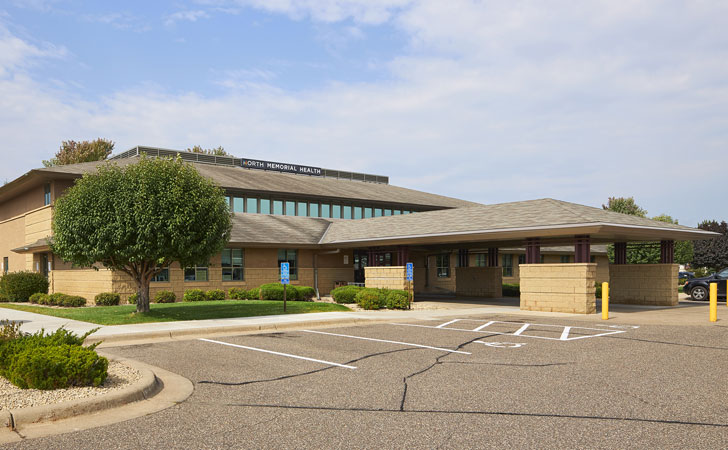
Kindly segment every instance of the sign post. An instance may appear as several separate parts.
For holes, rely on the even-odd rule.
[[[283,262],[280,267],[281,279],[281,283],[283,286],[283,310],[285,313],[287,308],[286,289],[287,286],[290,282],[290,267],[288,262]]]
[[[413,290],[413,272],[414,270],[413,263],[409,262],[406,265],[406,278],[408,290],[408,309],[411,309],[411,303],[412,305],[414,295]]]

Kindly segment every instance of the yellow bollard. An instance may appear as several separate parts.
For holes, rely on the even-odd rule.
[[[608,310],[609,306],[609,282],[603,282],[602,285],[602,320],[609,320],[609,314]]]
[[[717,321],[717,283],[710,283],[709,299],[710,303],[709,309],[710,309],[709,315],[709,319],[712,323]]]

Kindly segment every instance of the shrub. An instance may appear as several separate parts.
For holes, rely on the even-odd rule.
[[[39,304],[41,305],[48,304],[48,294],[42,293],[36,293],[32,295],[31,295],[29,299],[29,303]]]
[[[22,336],[20,329],[21,321],[11,321],[6,319],[0,321],[0,343],[4,341],[10,340],[18,338]]]
[[[519,297],[520,295],[520,285],[516,283],[517,284],[503,284],[502,289],[502,295],[506,297]]]
[[[225,300],[226,296],[225,291],[220,289],[215,289],[213,290],[209,290],[206,292],[206,296],[207,300],[215,301],[218,300]]]
[[[231,299],[238,300],[243,300],[247,299],[248,291],[242,288],[234,288],[234,287],[229,289],[228,293],[228,297]]]
[[[110,293],[100,293],[95,296],[95,302],[96,306],[112,306],[119,305],[120,301],[120,295],[117,293]]]
[[[356,302],[361,308],[368,310],[373,310],[380,309],[384,304],[382,292],[381,290],[369,288],[364,288],[357,293],[355,297]]]
[[[65,294],[61,293],[53,293],[55,294],[50,294],[47,300],[47,305],[56,306],[62,306],[64,297],[65,297]]]
[[[80,296],[76,296],[66,295],[63,298],[62,305],[59,306],[70,307],[77,307],[86,306],[87,300]]]
[[[207,299],[206,295],[204,291],[200,289],[189,289],[184,292],[183,299],[184,302],[189,302],[206,301]]]
[[[52,389],[65,388],[69,386],[100,386],[107,378],[108,360],[100,356],[93,350],[79,346],[64,344],[57,346],[48,346],[36,348],[28,348],[13,356],[7,371],[7,377],[10,382],[23,389]]]
[[[335,289],[331,291],[331,295],[336,303],[346,304],[355,303],[355,297],[359,291],[365,288],[359,286],[355,286],[342,286]]]
[[[4,303],[9,302],[9,298],[2,292],[0,292],[0,303]]]
[[[601,283],[595,282],[596,291],[595,292],[595,297],[599,299],[603,298],[602,297],[602,287]]]
[[[296,286],[297,295],[297,299],[303,301],[311,301],[316,296],[316,292],[313,287],[305,286]]]
[[[138,293],[134,293],[129,296],[127,301],[129,305],[130,304],[134,304],[136,305],[138,298]]]
[[[28,271],[21,271],[19,272],[11,272],[4,275],[0,280],[0,289],[10,301],[19,302],[27,302],[32,294],[39,293],[48,293],[49,282],[46,277],[40,273]]]
[[[172,303],[176,302],[176,295],[171,291],[162,290],[157,292],[154,297],[154,303]]]
[[[260,289],[258,288],[254,288],[247,291],[246,299],[251,300],[260,300]]]
[[[263,300],[283,300],[283,285],[279,283],[270,283],[268,284],[264,284],[259,287],[260,293],[260,298]],[[295,289],[290,289],[286,288],[286,294],[287,300],[295,300],[297,295]]]
[[[387,293],[386,298],[386,307],[389,309],[409,309],[409,295],[407,291],[401,290],[392,290]]]

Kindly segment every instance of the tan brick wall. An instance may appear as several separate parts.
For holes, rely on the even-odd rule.
[[[456,291],[457,295],[468,296],[475,296],[485,298],[498,298],[502,297],[502,267],[459,267],[455,269],[456,287]]]
[[[559,263],[557,264],[525,264],[520,266],[520,309],[525,310],[592,314],[596,312],[595,290],[596,268],[596,263],[573,263],[565,264]]]
[[[404,289],[406,289],[406,268],[403,266],[392,266],[388,267],[365,267],[365,286],[369,288]]]
[[[649,305],[674,306],[678,305],[678,274],[679,266],[675,264],[627,264],[623,265],[609,265],[610,291],[610,303]]]
[[[12,219],[0,222],[0,262],[2,262],[4,257],[8,257],[8,265],[9,271],[14,272],[24,270],[28,270],[27,263],[27,259],[25,255],[16,253],[10,250],[20,247],[25,244],[25,216],[20,216]],[[2,267],[1,274],[6,267]]]
[[[49,273],[49,293],[61,293],[80,296],[86,298],[88,304],[94,304],[94,297],[101,292],[112,292],[112,279],[116,274],[110,270],[102,268],[97,271],[92,269],[84,269],[54,270]]]

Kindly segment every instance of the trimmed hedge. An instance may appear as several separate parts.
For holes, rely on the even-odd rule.
[[[390,290],[386,295],[386,307],[389,309],[409,309],[409,295],[406,291],[402,290]]]
[[[384,306],[386,299],[383,294],[379,289],[365,288],[356,293],[355,300],[358,305],[364,309],[369,310],[374,310],[379,309]]]
[[[312,287],[304,286],[287,285],[286,292],[286,298],[290,301],[311,301],[315,295],[315,291]],[[259,286],[259,298],[263,300],[283,300],[283,285],[280,283],[270,283]]]
[[[336,303],[344,304],[348,304],[355,303],[355,298],[356,294],[364,288],[359,286],[349,285],[351,286],[343,286],[333,289],[330,294]]]
[[[254,288],[247,291],[246,299],[251,300],[260,300],[260,289],[258,288]]]
[[[61,293],[56,293],[48,295],[34,297],[39,304],[51,306],[78,307],[85,306],[87,302],[85,298],[78,296],[73,296]]]
[[[176,295],[171,291],[162,290],[157,292],[154,297],[154,303],[172,303],[176,302]]]
[[[48,304],[49,295],[44,293],[36,293],[32,295],[31,295],[29,299],[29,302],[35,304],[39,304],[43,305]]]
[[[94,299],[96,306],[114,306],[119,305],[120,301],[120,295],[117,293],[111,293],[107,292],[105,293],[100,293],[96,295]]]
[[[207,297],[204,291],[200,289],[189,289],[184,292],[183,299],[184,302],[191,302],[206,301]]]
[[[27,271],[7,272],[0,280],[0,289],[9,301],[18,302],[27,302],[32,295],[36,293],[48,293],[49,283],[47,278],[42,273]]]
[[[226,296],[225,291],[219,289],[215,289],[213,290],[208,290],[205,295],[206,295],[207,300],[213,301],[220,300],[225,300]]]
[[[305,286],[296,286],[297,295],[299,300],[304,301],[311,301],[316,296],[316,292],[313,287]]]
[[[512,284],[503,284],[502,287],[502,295],[505,297],[519,297],[520,295],[520,285],[516,283]]]
[[[0,303],[4,303],[9,302],[9,298],[2,292],[0,292]]]
[[[228,290],[228,296],[230,299],[237,300],[243,300],[247,299],[247,297],[248,291],[242,288],[237,288],[233,287]]]

